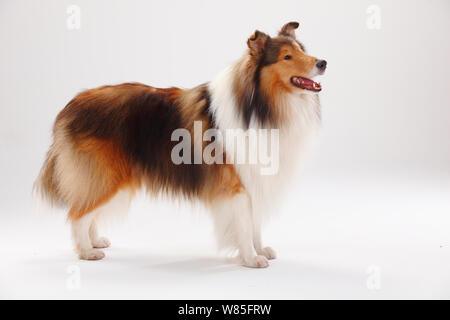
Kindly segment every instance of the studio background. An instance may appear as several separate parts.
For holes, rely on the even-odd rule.
[[[0,162],[0,298],[288,298],[450,298],[450,82],[449,1],[439,1],[111,1],[1,0],[0,5]],[[73,96],[82,90],[103,85],[134,81],[161,87],[177,86],[188,88],[210,80],[245,52],[247,38],[257,29],[273,35],[288,21],[299,21],[298,39],[304,43],[308,53],[328,61],[327,73],[321,77],[322,125],[318,148],[301,179],[295,182],[276,216],[265,228],[264,241],[276,249],[279,257],[266,270],[251,270],[231,264],[216,252],[211,223],[202,210],[138,196],[125,219],[106,228],[105,233],[113,243],[104,262],[78,261],[72,249],[64,211],[36,212],[31,190],[51,141],[51,127],[57,114]],[[74,7],[81,9],[79,29],[69,22]]]

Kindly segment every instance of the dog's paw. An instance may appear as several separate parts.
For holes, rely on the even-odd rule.
[[[105,253],[101,250],[95,249],[91,249],[89,250],[85,250],[80,252],[79,254],[79,258],[82,260],[100,260],[104,258],[105,257]]]
[[[258,255],[248,259],[244,259],[242,263],[243,266],[253,268],[265,268],[269,266],[268,260],[267,260],[265,256],[261,255]]]
[[[95,248],[106,248],[110,246],[111,244],[109,240],[105,237],[100,237],[92,241],[92,246]]]
[[[276,259],[276,254],[275,250],[274,250],[270,247],[266,247],[262,249],[261,250],[261,251],[257,253],[266,257],[266,258],[270,260],[272,259]]]

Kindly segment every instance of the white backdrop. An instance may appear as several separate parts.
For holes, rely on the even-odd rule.
[[[1,146],[0,261],[0,297],[106,297],[251,298],[450,297],[449,256],[450,196],[450,68],[449,59],[450,1],[425,1],[142,1],[70,0],[12,1],[0,0],[0,136]],[[267,241],[279,250],[279,259],[267,270],[251,271],[229,266],[217,257],[207,217],[165,202],[155,204],[139,199],[132,208],[130,219],[109,231],[113,245],[105,261],[98,264],[78,262],[72,253],[63,214],[35,216],[32,212],[31,188],[50,142],[51,127],[57,113],[78,91],[100,85],[136,81],[161,87],[172,86],[191,87],[211,79],[244,52],[248,36],[256,29],[273,34],[285,23],[292,20],[301,22],[298,36],[310,54],[328,60],[328,69],[322,81],[323,122],[319,148],[301,183],[296,183],[280,210],[281,215],[267,228]],[[70,266],[81,267],[82,286],[70,291],[66,284]],[[80,9],[80,27],[68,28],[68,9],[72,4]],[[212,279],[219,284],[216,290],[206,286]],[[111,277],[96,278],[98,272]]]

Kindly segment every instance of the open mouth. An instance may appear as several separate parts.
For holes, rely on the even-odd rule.
[[[295,76],[291,78],[291,83],[297,87],[307,90],[315,92],[318,92],[322,90],[321,84],[314,81],[310,79],[298,76]]]

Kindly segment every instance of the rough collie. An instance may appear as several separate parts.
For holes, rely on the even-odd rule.
[[[137,83],[104,86],[82,92],[72,99],[56,118],[53,129],[53,141],[35,186],[40,195],[52,203],[66,205],[76,251],[80,259],[97,260],[105,256],[101,249],[111,245],[107,239],[98,235],[97,228],[100,209],[113,199],[118,192],[129,191],[133,194],[135,190],[142,187],[152,194],[163,194],[193,200],[200,200],[210,210],[220,246],[237,250],[242,264],[249,267],[267,267],[269,260],[277,256],[272,248],[263,246],[261,238],[261,224],[267,214],[277,209],[274,205],[300,159],[307,141],[316,132],[320,119],[320,107],[317,94],[322,86],[310,78],[325,72],[326,62],[305,53],[305,48],[296,38],[297,21],[285,24],[275,38],[257,30],[247,41],[248,50],[241,59],[221,73],[215,80],[192,89],[168,88],[163,89]],[[279,162],[276,172],[264,175],[260,170],[264,164],[245,161],[239,163],[230,155],[247,151],[250,157],[254,150],[246,144],[232,151],[225,138],[208,139],[221,147],[225,161],[194,161],[195,153],[181,150],[178,155],[186,161],[174,161],[173,154],[179,142],[173,136],[177,129],[194,135],[195,127],[199,127],[201,132],[235,130],[249,142],[248,130],[277,129],[278,139],[270,148],[277,151]],[[201,135],[200,152],[208,146],[207,141]],[[193,148],[199,138],[189,141]]]

